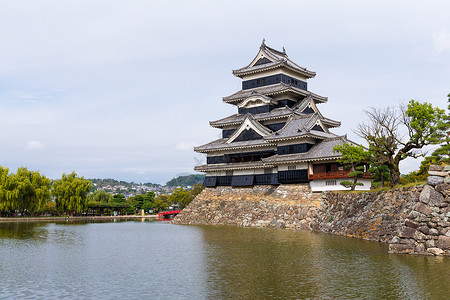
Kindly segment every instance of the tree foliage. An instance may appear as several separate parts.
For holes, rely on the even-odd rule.
[[[107,203],[112,202],[113,196],[109,193],[103,190],[98,190],[88,195],[88,202],[98,202]]]
[[[374,165],[384,165],[389,168],[391,185],[394,186],[400,183],[400,176],[399,165],[400,161],[408,157],[418,158],[426,154],[420,150],[425,146],[432,144],[439,144],[445,135],[445,130],[449,127],[444,111],[425,102],[421,103],[412,99],[406,106],[401,106],[398,108],[391,106],[383,108],[371,108],[365,112],[369,119],[367,123],[359,123],[356,133],[367,141],[370,149],[374,152]]]
[[[389,180],[389,169],[387,166],[383,165],[378,165],[372,164],[369,169],[368,171],[371,175],[372,173],[372,179],[376,180],[374,181],[379,181],[381,182],[380,186],[383,187],[384,187],[386,179],[387,180]]]
[[[59,211],[70,212],[75,211],[80,212],[84,212],[87,207],[87,194],[91,187],[91,183],[89,180],[85,180],[84,177],[78,177],[76,173],[72,171],[72,173],[68,175],[64,173],[61,179],[54,181],[52,187],[52,193],[55,198],[56,206]]]
[[[333,148],[333,152],[338,152],[342,154],[341,158],[337,160],[345,168],[350,169],[348,176],[354,180],[350,181],[342,181],[341,184],[347,188],[351,188],[352,192],[356,186],[362,186],[362,183],[358,182],[358,178],[361,178],[364,174],[364,167],[362,164],[367,162],[368,154],[361,145],[355,145],[348,143],[342,145],[338,145]]]
[[[193,186],[196,184],[201,183],[204,181],[205,175],[201,174],[190,174],[192,175],[180,176],[176,177],[172,179],[166,183],[167,186],[176,187],[176,186],[181,187]]]
[[[24,167],[19,168],[15,174],[9,172],[7,168],[0,167],[0,210],[19,210],[34,213],[44,206],[50,198],[50,188],[51,180],[36,171],[30,171]]]
[[[121,203],[125,203],[126,201],[126,197],[122,194],[115,194],[112,198],[111,202]]]
[[[445,163],[449,164],[450,162],[450,105],[450,94],[448,94],[448,105],[447,109],[448,111],[445,117],[444,122],[441,126],[444,133],[443,137],[441,139],[441,143],[439,147],[428,157],[424,160],[424,164],[427,164],[426,170],[428,170],[428,166],[432,163]]]

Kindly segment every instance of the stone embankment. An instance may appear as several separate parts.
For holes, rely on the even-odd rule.
[[[308,184],[298,184],[274,186],[257,186],[250,188],[235,188],[229,187],[207,188],[192,201],[173,221],[178,224],[212,224],[259,227],[274,227],[312,230],[389,243],[389,252],[396,253],[450,255],[450,166],[431,166],[426,184],[377,192],[341,193],[330,192],[312,193]]]
[[[191,224],[230,225],[250,227],[254,227],[309,228],[309,224],[312,220],[316,210],[322,201],[321,194],[314,194],[310,192],[309,184],[293,184],[291,185],[269,186],[255,186],[251,188],[236,188],[228,187],[206,188],[174,219],[174,223],[179,224]]]

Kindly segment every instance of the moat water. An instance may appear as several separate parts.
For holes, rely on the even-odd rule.
[[[387,254],[387,246],[380,243],[304,231],[298,231],[210,226],[189,226],[173,225],[166,222],[127,222],[94,223],[0,223],[0,299],[200,299],[350,299],[450,299],[450,258],[430,257]]]

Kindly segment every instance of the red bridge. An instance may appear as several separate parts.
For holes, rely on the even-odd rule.
[[[173,211],[168,211],[160,212],[158,215],[158,220],[170,220],[175,216],[181,212],[181,210],[171,210]]]

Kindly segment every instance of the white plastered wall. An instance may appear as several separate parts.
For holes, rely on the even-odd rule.
[[[294,166],[296,167],[295,170],[303,170],[308,169],[308,164],[306,163],[298,163],[296,164],[291,164],[279,165],[278,168],[279,171],[285,171],[289,170],[289,167]]]
[[[345,178],[342,178],[338,179],[326,179],[314,180],[310,181],[310,185],[311,189],[314,192],[325,191],[337,191],[350,190],[350,188],[346,188],[339,183],[343,181],[348,181],[351,179]],[[371,180],[369,179],[358,179],[358,183],[359,182],[363,184],[363,186],[356,186],[355,190],[370,190],[371,184]],[[328,185],[325,183],[335,180],[337,184],[333,185]]]

